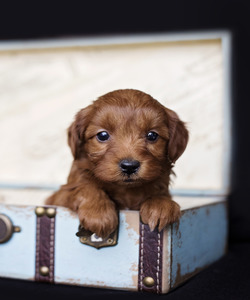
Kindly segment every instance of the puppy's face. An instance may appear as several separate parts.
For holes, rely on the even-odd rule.
[[[110,182],[125,185],[134,185],[154,180],[160,177],[167,167],[181,155],[186,146],[188,137],[186,128],[175,113],[169,110],[164,107],[150,96],[139,91],[131,90],[119,90],[107,94],[101,97],[90,106],[82,110],[77,114],[75,122],[71,126],[69,130],[69,144],[75,159],[87,158],[91,166],[91,171],[95,177],[104,182]]]

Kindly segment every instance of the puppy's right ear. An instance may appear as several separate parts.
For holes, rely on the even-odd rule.
[[[75,117],[75,121],[72,123],[68,129],[68,144],[71,149],[72,154],[75,160],[81,158],[84,154],[83,146],[84,146],[85,139],[84,135],[89,122],[91,117],[92,105],[89,106],[81,110],[77,113]]]

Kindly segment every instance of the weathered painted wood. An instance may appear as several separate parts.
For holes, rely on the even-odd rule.
[[[72,218],[70,212],[66,209],[59,209],[56,220],[56,228],[59,228],[60,234],[56,234],[55,267],[55,281],[59,283],[70,283],[88,286],[109,287],[121,289],[137,290],[138,273],[139,225],[138,213],[134,211],[120,212],[119,240],[117,246],[97,249],[80,243],[78,238],[75,236],[79,223],[77,218]],[[71,220],[72,224],[67,223],[64,219]]]
[[[55,263],[54,268],[55,282],[59,283],[128,290],[138,290],[139,238],[139,211],[121,211],[118,240],[118,245],[111,247],[97,249],[81,243],[76,235],[79,223],[77,215],[66,208],[58,207],[55,222]],[[163,250],[162,279],[162,292],[165,293],[174,288],[206,266],[217,260],[224,254],[226,249],[227,233],[226,202],[220,198],[217,202],[200,207],[195,206],[184,211],[179,224],[170,225],[164,229],[163,238]],[[35,270],[36,219],[35,206],[19,206],[0,204],[0,214],[4,214],[10,217],[14,224],[21,227],[21,233],[14,233],[9,241],[0,245],[0,277],[7,277],[34,280]]]
[[[179,285],[184,281],[190,278],[201,270],[221,257],[225,254],[227,246],[227,212],[226,203],[222,202],[197,208],[190,209],[183,212],[183,215],[179,223],[174,224],[172,227],[171,240],[172,247],[171,278],[171,289]]]

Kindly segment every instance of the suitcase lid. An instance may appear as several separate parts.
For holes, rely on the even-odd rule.
[[[177,112],[182,120],[186,122],[190,132],[190,140],[187,148],[183,155],[176,163],[174,170],[177,176],[173,181],[173,193],[177,195],[223,195],[228,193],[230,188],[231,146],[231,37],[229,32],[200,32],[181,34],[154,34],[65,39],[19,42],[0,42],[0,64],[4,81],[1,91],[1,116],[0,131],[2,142],[0,150],[0,187],[34,187],[50,189],[65,183],[72,160],[71,154],[66,141],[66,130],[78,110],[86,106],[99,96],[112,90],[123,88],[134,88],[149,93],[161,103]]]

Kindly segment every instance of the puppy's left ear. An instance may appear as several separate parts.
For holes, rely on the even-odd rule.
[[[175,112],[169,109],[166,109],[169,133],[168,154],[169,158],[172,163],[175,163],[177,159],[181,156],[186,148],[188,141],[189,135],[184,122],[181,121],[178,116]]]

